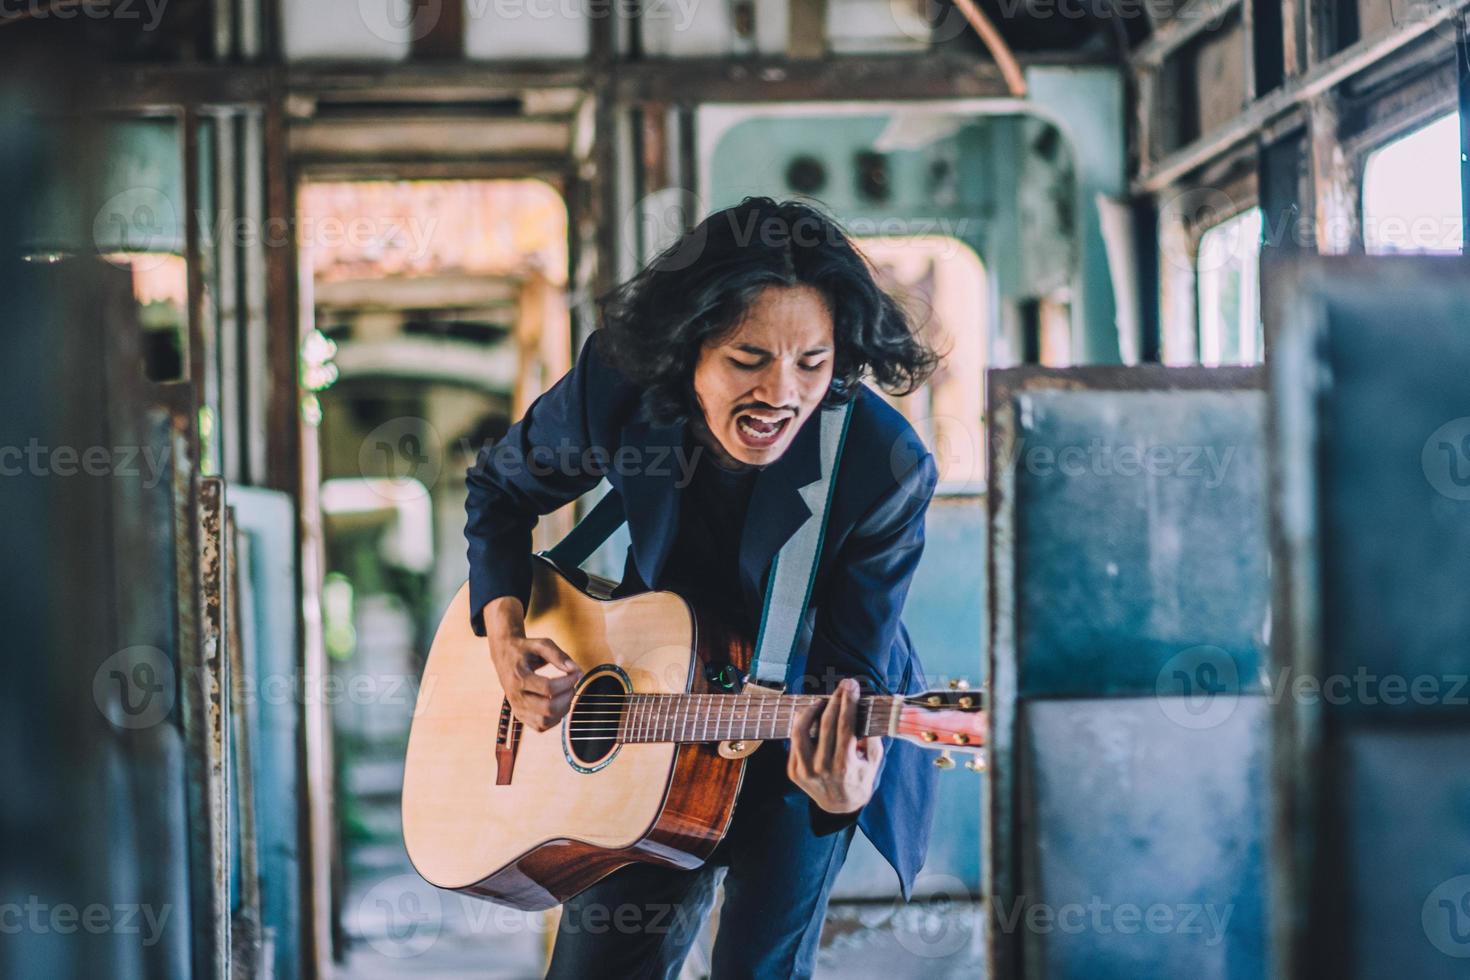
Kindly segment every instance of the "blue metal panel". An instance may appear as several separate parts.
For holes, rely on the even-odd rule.
[[[1450,731],[1359,731],[1347,736],[1342,747],[1346,771],[1346,832],[1348,925],[1341,932],[1357,977],[1398,977],[1431,980],[1470,976],[1470,766],[1470,729]]]
[[[1003,927],[1024,932],[1029,976],[1086,980],[1134,980],[1139,977],[1188,977],[1194,980],[1232,980],[1266,975],[1266,898],[1264,801],[1267,793],[1269,708],[1264,697],[1221,698],[1222,709],[1197,728],[1180,723],[1192,717],[1183,699],[1122,698],[1035,701],[1023,708],[1025,817],[1034,834],[1021,900],[996,909]]]
[[[935,497],[927,516],[925,549],[907,600],[903,618],[932,687],[952,678],[966,678],[975,688],[984,682],[984,552],[985,516],[982,498],[971,496]],[[927,860],[915,884],[915,895],[942,894],[959,901],[961,887],[977,902],[981,895],[981,806],[984,777],[957,766],[942,777]],[[855,837],[833,892],[834,899],[887,898],[896,892],[897,880],[892,869],[861,833]]]
[[[1277,796],[1283,800],[1276,857],[1281,973],[1308,978],[1446,977],[1470,975],[1470,721],[1470,601],[1470,385],[1470,337],[1464,329],[1470,289],[1462,258],[1300,258],[1269,263],[1263,279],[1266,321],[1272,343],[1271,418],[1274,463],[1273,546],[1281,597],[1274,655],[1276,672],[1308,683],[1285,690],[1277,716],[1280,743]]]
[[[1260,371],[1150,368],[1018,369],[990,372],[992,616],[991,808],[987,816],[993,976],[1000,977],[1192,977],[1250,980],[1266,976],[1268,960],[1265,859],[1269,734],[1263,679],[1269,599]]]
[[[1019,682],[1021,695],[1151,695],[1179,664],[1179,656],[1192,648],[1210,647],[1216,693],[1261,692],[1269,599],[1263,438],[1264,396],[1260,391],[1138,392],[1036,391],[1016,395],[1020,440],[1013,462],[1017,500],[1017,561],[1025,586],[1018,591]]]
[[[1325,354],[1331,370],[1331,393],[1322,401],[1321,427],[1330,447],[1320,458],[1323,589],[1332,613],[1323,620],[1323,660],[1327,672],[1353,675],[1362,670],[1370,679],[1367,696],[1354,696],[1337,710],[1387,715],[1445,711],[1466,717],[1466,699],[1427,698],[1385,689],[1384,678],[1440,680],[1467,672],[1470,662],[1470,393],[1470,349],[1465,330],[1470,286],[1463,279],[1456,290],[1418,290],[1409,285],[1344,293],[1331,310]],[[1410,300],[1418,305],[1412,321],[1413,343],[1406,343],[1402,307]]]
[[[288,494],[239,486],[229,491],[239,535],[249,537],[249,568],[240,567],[242,643],[252,651],[255,668],[252,727],[259,739],[253,750],[256,802],[258,809],[257,835],[261,875],[262,925],[276,980],[292,980],[303,975],[302,949],[301,863],[304,856],[299,817],[304,795],[297,755],[302,723],[300,672],[296,663],[295,512]]]

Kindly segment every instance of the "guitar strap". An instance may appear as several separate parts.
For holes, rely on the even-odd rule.
[[[810,510],[810,515],[774,556],[768,577],[759,629],[755,640],[750,677],[766,687],[787,687],[803,620],[810,601],[826,529],[827,517],[852,409],[852,400],[841,406],[824,409],[819,420],[821,475],[817,481],[798,490]],[[543,553],[561,568],[578,568],[627,520],[621,495],[614,489],[607,492],[562,540]]]

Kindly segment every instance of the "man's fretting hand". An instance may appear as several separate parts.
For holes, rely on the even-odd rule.
[[[492,601],[485,608],[486,632],[493,664],[515,717],[535,731],[545,731],[557,724],[567,712],[573,691],[584,671],[550,638],[526,638],[524,631],[524,610],[518,597],[503,597]]]
[[[859,690],[855,680],[848,678],[839,683],[836,693],[824,703],[817,702],[794,713],[791,731],[791,748],[788,759],[788,776],[825,811],[836,814],[850,813],[863,807],[873,795],[883,750],[881,737],[857,738],[855,721]],[[815,740],[810,733],[814,724],[817,729]]]

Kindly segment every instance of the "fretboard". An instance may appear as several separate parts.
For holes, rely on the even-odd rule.
[[[694,742],[780,739],[789,737],[793,716],[802,708],[829,699],[826,695],[745,696],[722,694],[630,694],[620,696],[608,708],[621,708],[618,717],[618,740],[626,742]],[[862,736],[887,735],[903,700],[894,696],[862,697],[855,706],[856,730]]]

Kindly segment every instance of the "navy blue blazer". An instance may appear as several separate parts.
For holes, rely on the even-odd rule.
[[[483,607],[494,598],[513,594],[527,604],[531,585],[531,532],[537,519],[594,488],[604,476],[623,494],[630,538],[629,571],[656,589],[678,522],[678,495],[686,465],[684,424],[655,426],[641,413],[641,392],[600,353],[601,333],[592,333],[572,370],[539,397],[496,445],[483,448],[467,475],[467,536],[472,626],[483,636]],[[825,691],[846,675],[858,678],[865,691],[914,693],[925,689],[924,674],[900,615],[924,542],[924,518],[938,477],[934,460],[903,416],[865,385],[857,393],[831,503],[816,579],[802,633],[807,656],[793,668]],[[743,598],[750,621],[758,623],[771,559],[811,512],[798,489],[820,478],[818,412],[806,418],[785,454],[761,470],[752,493],[738,557]],[[885,755],[876,793],[858,815],[858,826],[897,872],[905,901],[926,854],[936,792],[936,771],[928,752],[902,739],[884,738]]]

